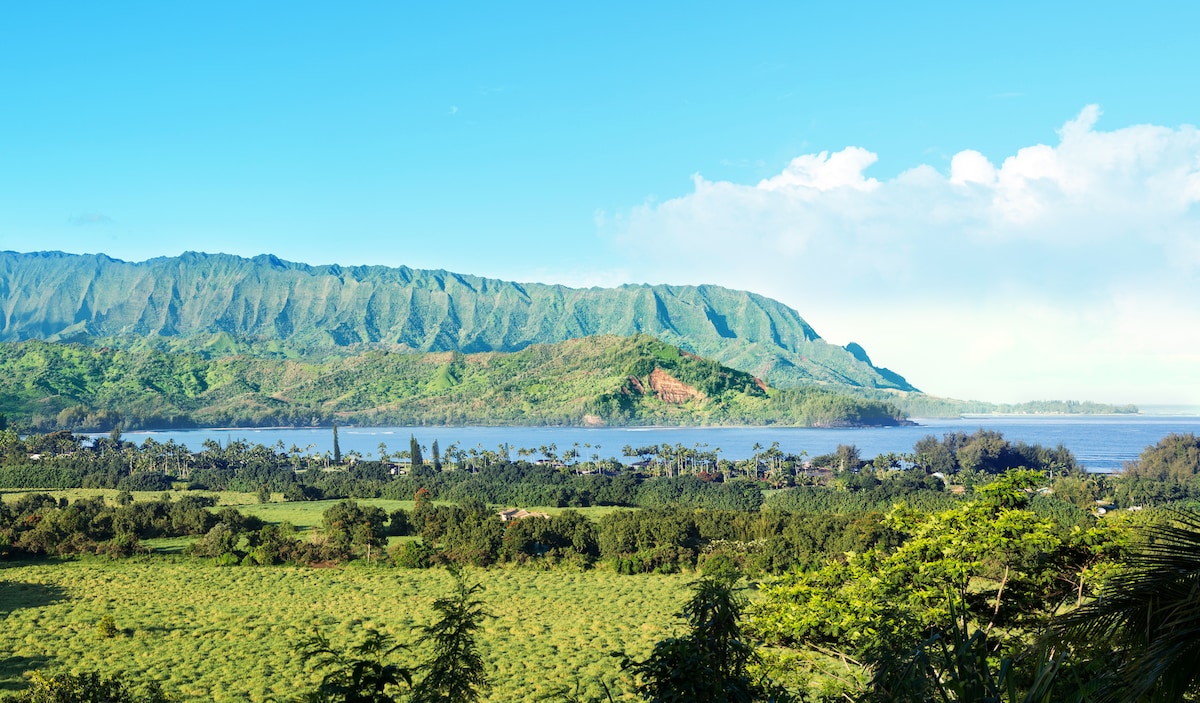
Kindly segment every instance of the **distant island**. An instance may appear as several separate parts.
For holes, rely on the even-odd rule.
[[[1060,400],[1044,400],[1019,403],[991,403],[983,401],[961,400],[933,396],[917,392],[884,392],[868,389],[850,389],[846,391],[854,396],[893,404],[907,417],[941,418],[968,415],[1081,415],[1139,414],[1139,407],[1132,404],[1115,405],[1088,401]]]

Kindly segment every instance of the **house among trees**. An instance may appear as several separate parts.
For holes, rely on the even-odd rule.
[[[545,513],[528,511],[524,509],[511,508],[497,512],[501,521],[504,522],[534,517],[549,519],[549,515]]]

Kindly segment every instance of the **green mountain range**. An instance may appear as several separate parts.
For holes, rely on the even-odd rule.
[[[679,348],[762,378],[773,386],[787,388],[816,384],[874,389],[915,390],[902,376],[874,365],[859,345],[838,346],[824,342],[796,311],[770,298],[715,286],[628,285],[615,288],[576,289],[553,285],[517,283],[440,271],[374,266],[308,266],[264,255],[249,259],[228,255],[191,253],[130,264],[101,255],[1,252],[0,263],[0,341],[43,340],[125,348],[194,352],[209,356],[243,353],[265,357],[316,360],[377,350],[420,352],[511,352],[588,336],[649,334]]]
[[[317,362],[238,355],[208,358],[194,353],[104,348],[36,340],[0,344],[0,411],[21,426],[44,431],[57,429],[104,431],[119,425],[127,429],[202,426],[325,425],[335,421],[360,425],[481,424],[505,425],[782,424],[810,426],[889,425],[904,421],[894,405],[874,400],[857,399],[816,386],[775,390],[753,376],[698,357],[647,335],[587,337],[551,345],[532,345],[518,352],[463,354],[459,352],[401,353],[370,350]]]

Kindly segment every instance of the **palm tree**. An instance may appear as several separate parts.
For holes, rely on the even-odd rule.
[[[1108,579],[1097,599],[1069,614],[1057,630],[1058,637],[1103,662],[1112,677],[1101,700],[1129,702],[1144,700],[1161,701],[1193,700],[1200,691],[1200,565],[1200,512],[1170,511],[1168,520],[1147,527],[1125,562],[1125,567]]]
[[[753,478],[757,481],[760,459],[760,454],[763,449],[761,443],[756,442],[752,447],[754,464],[754,474]]]

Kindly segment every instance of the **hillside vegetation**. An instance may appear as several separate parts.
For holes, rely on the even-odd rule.
[[[818,387],[774,390],[749,374],[697,357],[647,335],[632,337],[592,337],[550,345],[534,345],[514,353],[395,353],[377,349],[315,362],[244,356],[207,357],[194,353],[105,348],[34,341],[0,345],[0,411],[18,423],[36,428],[105,431],[119,424],[126,429],[150,427],[308,425],[338,422],[361,424],[512,424],[535,425],[608,424],[780,424],[822,426],[900,423],[900,413],[888,403],[847,397]]]
[[[129,348],[189,351],[215,356],[243,353],[280,358],[310,359],[358,354],[370,348],[398,351],[514,352],[533,345],[603,334],[626,336],[642,333],[762,378],[778,388],[815,383],[872,388],[914,389],[900,375],[874,367],[859,345],[837,346],[824,342],[796,311],[770,298],[715,286],[628,285],[617,288],[574,289],[561,286],[516,283],[447,272],[376,266],[308,266],[265,255],[253,258],[192,253],[131,264],[101,255],[1,252],[0,257],[0,342],[39,339]]]

